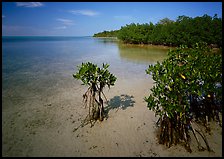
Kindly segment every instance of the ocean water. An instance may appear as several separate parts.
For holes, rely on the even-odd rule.
[[[98,64],[100,67],[103,63],[107,63],[110,65],[109,70],[116,75],[118,79],[125,79],[130,80],[134,78],[150,78],[145,72],[149,65],[162,60],[167,56],[167,49],[145,47],[129,46],[120,44],[114,39],[86,37],[2,37],[2,83],[3,101],[7,98],[28,98],[32,96],[37,96],[41,94],[41,92],[47,92],[52,93],[56,87],[60,86],[61,87],[69,86],[70,83],[75,80],[71,75],[77,71],[77,66],[84,62],[92,62]]]

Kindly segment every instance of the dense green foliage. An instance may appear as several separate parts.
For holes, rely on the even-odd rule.
[[[205,42],[209,45],[221,47],[222,45],[222,19],[217,17],[217,15],[211,17],[205,14],[201,17],[192,18],[185,16],[180,16],[174,21],[165,18],[161,20],[156,24],[151,23],[139,24],[132,23],[128,25],[124,26],[119,30],[114,32],[107,31],[101,32],[103,33],[94,34],[95,37],[101,37],[116,36],[125,43],[138,44],[147,44],[164,45],[173,46],[186,45],[191,48],[195,43],[200,42]]]
[[[152,77],[155,82],[155,86],[151,89],[152,93],[144,100],[148,103],[148,109],[155,111],[155,114],[160,117],[160,143],[165,144],[165,143],[169,146],[182,140],[185,141],[187,149],[191,152],[189,141],[189,130],[192,130],[195,136],[195,133],[192,122],[196,120],[204,124],[208,128],[207,122],[216,118],[220,123],[219,114],[222,108],[222,95],[221,91],[222,87],[222,58],[221,52],[213,51],[203,43],[199,44],[198,43],[192,47],[194,48],[189,48],[186,46],[181,45],[178,49],[172,50],[168,53],[168,58],[161,63],[158,62],[154,65],[149,65],[149,67],[146,71],[147,74],[152,75]],[[210,151],[208,144],[204,136],[208,151]],[[201,151],[202,149],[200,143],[198,146]],[[217,87],[218,83],[221,87]]]
[[[102,121],[104,117],[104,109],[102,95],[106,98],[103,92],[103,88],[107,85],[108,87],[113,86],[117,78],[112,74],[110,73],[108,69],[109,65],[104,63],[102,68],[100,68],[95,64],[93,64],[89,62],[85,63],[82,63],[82,65],[77,67],[79,68],[77,73],[73,74],[73,77],[82,81],[84,85],[88,85],[89,87],[87,91],[83,96],[83,99],[85,103],[85,108],[88,104],[89,110],[88,121],[90,121],[92,126],[92,120],[97,120],[98,118],[101,122]],[[98,94],[98,99],[96,98],[97,96]]]
[[[119,30],[113,30],[111,31],[105,31],[94,34],[93,37],[117,37],[118,35]]]
[[[103,68],[99,68],[96,64],[93,64],[89,62],[85,63],[82,63],[82,65],[77,67],[79,68],[79,69],[77,73],[73,75],[74,78],[79,79],[83,82],[83,85],[87,85],[92,86],[93,84],[101,86],[102,88],[106,86],[104,85],[108,85],[108,87],[113,86],[116,80],[116,77],[112,74],[110,73],[108,69],[109,65],[107,64],[103,64]]]

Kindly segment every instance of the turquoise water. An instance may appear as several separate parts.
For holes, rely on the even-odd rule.
[[[77,71],[77,66],[84,62],[90,61],[99,65],[103,63],[107,63],[110,65],[109,70],[118,77],[118,79],[146,78],[149,76],[145,74],[145,69],[147,69],[148,65],[153,63],[166,57],[167,50],[162,49],[133,47],[121,45],[115,40],[111,39],[87,37],[2,37],[2,83],[3,97],[7,97],[11,96],[16,97],[22,97],[24,98],[30,95],[38,95],[40,92],[53,91],[56,86],[62,86],[69,85],[73,81],[75,81],[71,75]]]

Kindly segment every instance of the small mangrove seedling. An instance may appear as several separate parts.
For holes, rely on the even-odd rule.
[[[83,101],[86,109],[87,106],[89,111],[89,112],[84,122],[87,121],[87,125],[90,121],[92,128],[93,124],[92,121],[96,121],[98,120],[103,121],[103,120],[105,116],[104,106],[104,102],[102,96],[104,97],[107,102],[107,99],[103,91],[104,87],[107,85],[110,90],[110,86],[113,86],[117,78],[112,74],[108,71],[109,64],[104,64],[103,62],[103,67],[99,68],[97,65],[90,62],[86,62],[88,63],[82,63],[81,66],[78,66],[78,72],[74,74],[73,75],[74,78],[82,81],[82,85],[86,85],[89,86],[87,90],[83,96]]]

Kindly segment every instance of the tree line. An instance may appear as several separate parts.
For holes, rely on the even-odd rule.
[[[105,31],[94,34],[93,37],[117,37],[117,35],[119,31],[120,30],[114,30],[110,31]]]
[[[141,24],[137,23],[137,24],[133,23],[122,26],[120,30],[105,31],[95,34],[94,33],[94,37],[116,37],[125,43],[134,44],[151,44],[158,45],[175,46],[186,45],[190,47],[194,45],[195,43],[200,42],[205,42],[211,46],[220,47],[222,46],[222,18],[218,18],[216,13],[213,17],[206,14],[204,16],[192,18],[187,16],[180,16],[174,21],[167,18],[161,19],[158,23],[154,24],[152,22],[148,23]]]

